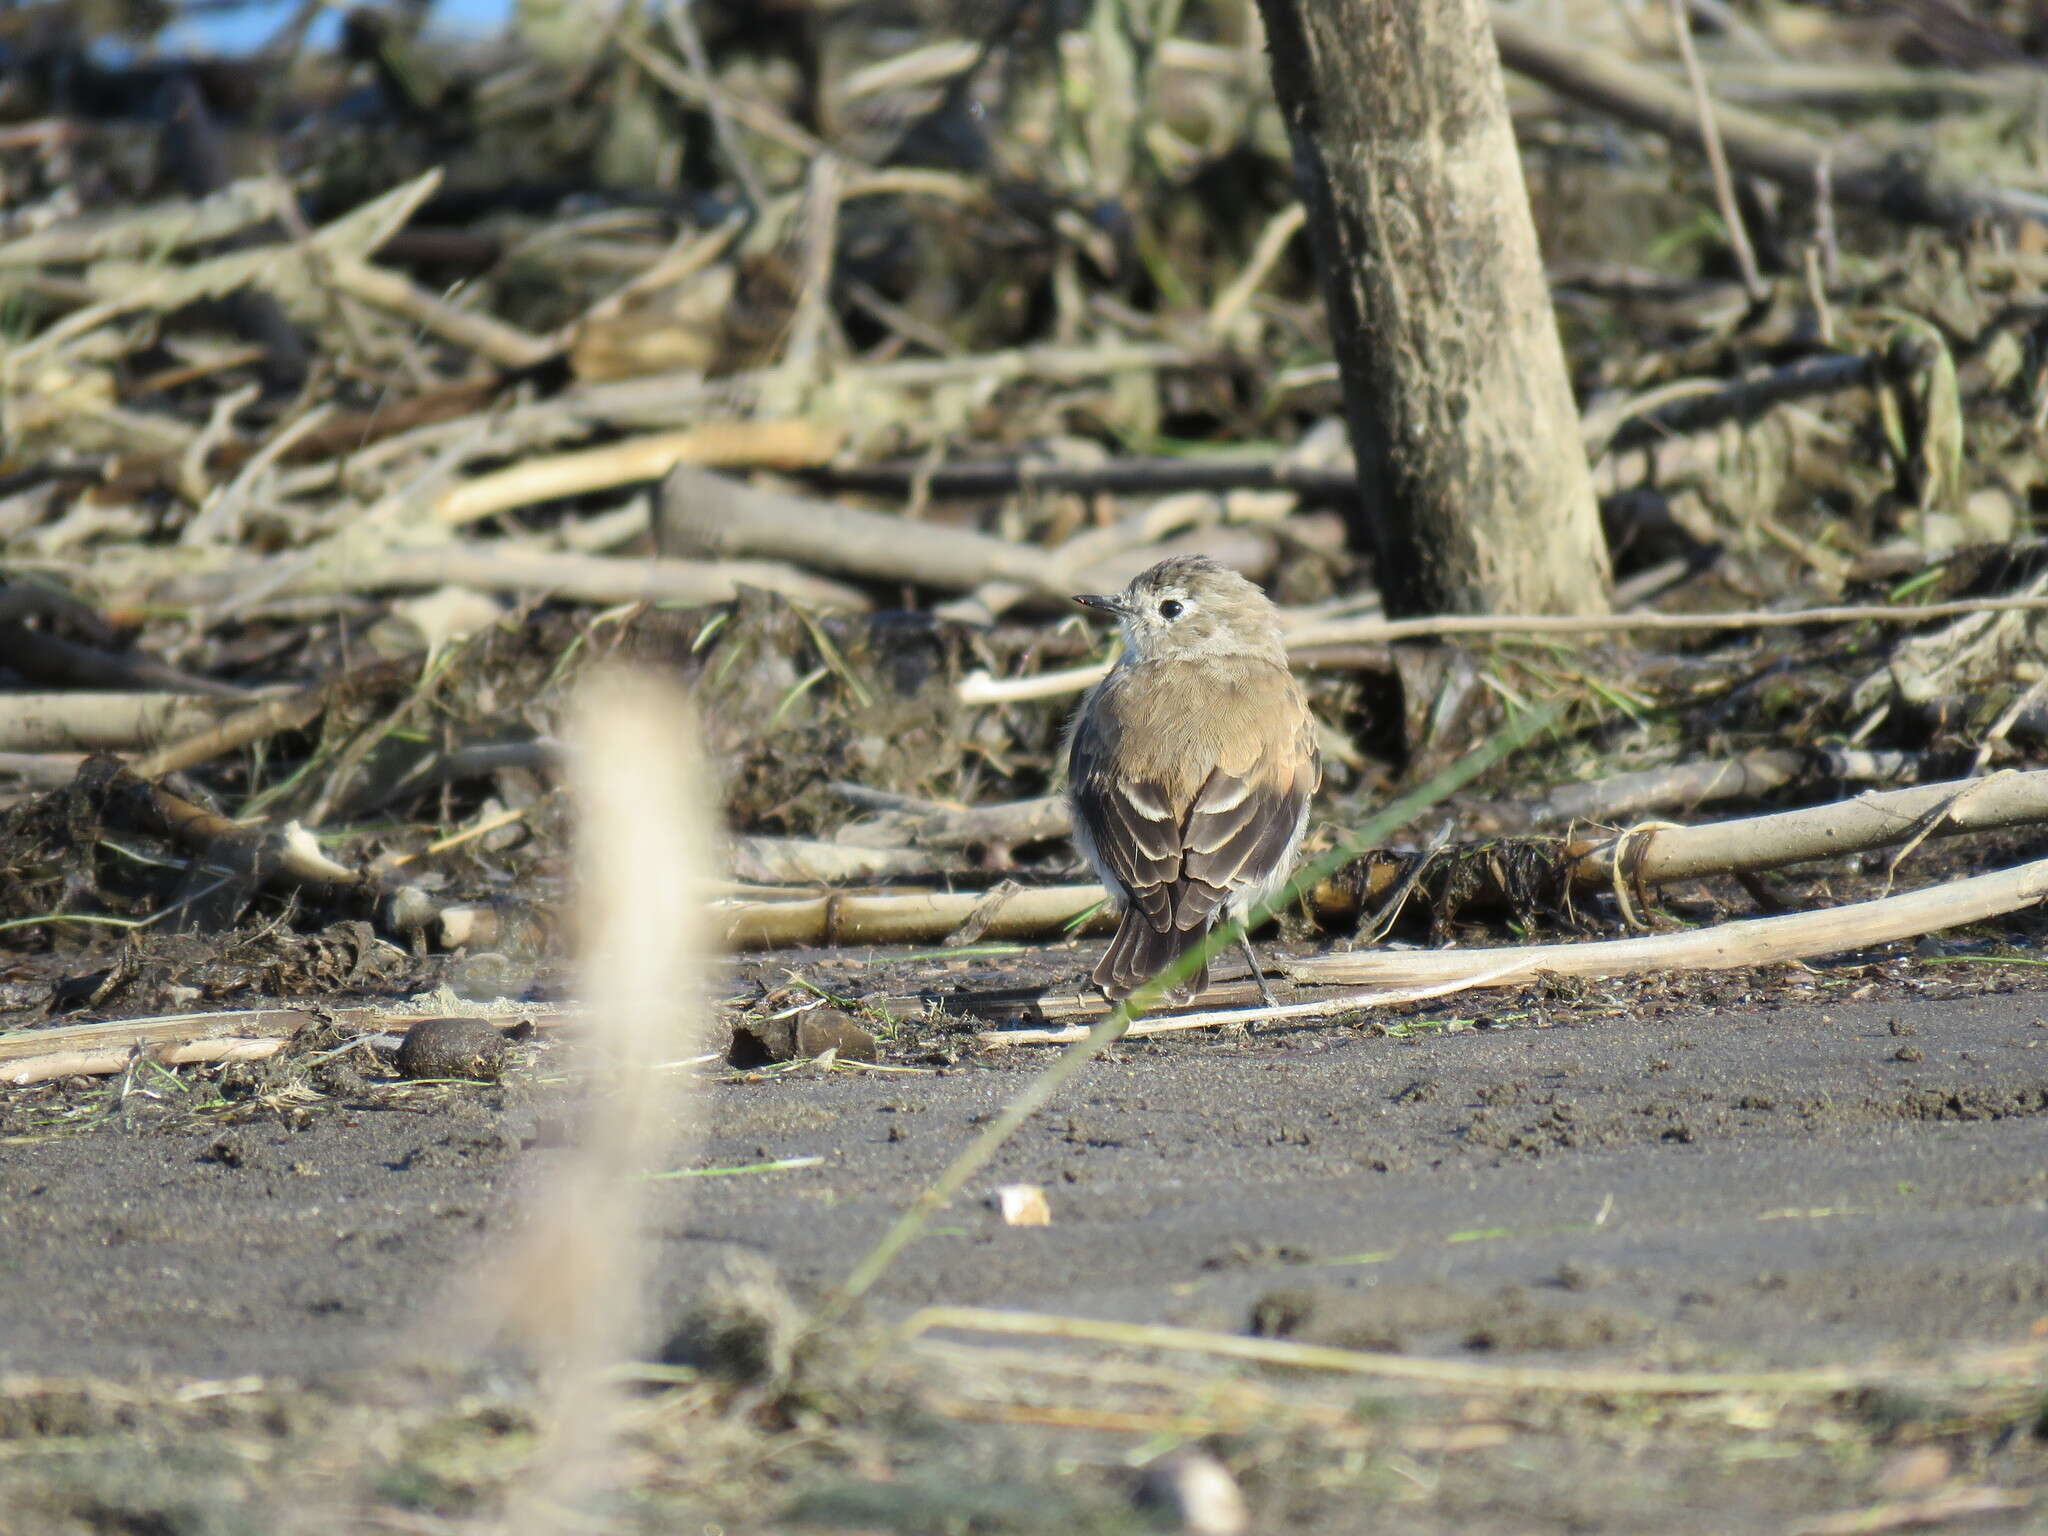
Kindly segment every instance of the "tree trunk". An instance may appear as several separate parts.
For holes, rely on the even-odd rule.
[[[1515,144],[1485,0],[1259,0],[1269,36],[1276,94],[1289,125],[1297,179],[1307,208],[1358,465],[1361,501],[1353,515],[1352,544],[1374,550],[1389,613],[1606,611],[1609,563]]]

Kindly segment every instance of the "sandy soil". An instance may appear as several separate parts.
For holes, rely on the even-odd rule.
[[[1825,1001],[1791,1003],[1731,988],[1721,1005],[1630,1016],[1606,1006],[1501,1014],[1505,1028],[1411,1020],[1396,1037],[1347,1028],[1276,1028],[1248,1040],[1181,1038],[1123,1045],[1033,1120],[977,1185],[1043,1184],[1055,1215],[1048,1228],[1006,1228],[984,1204],[961,1201],[889,1271],[872,1305],[884,1317],[939,1300],[1164,1322],[1471,1358],[1723,1368],[1942,1357],[1965,1344],[2022,1342],[2048,1327],[2048,991],[1975,992],[1977,980],[1911,990],[1821,981]],[[320,1103],[213,1116],[135,1095],[96,1132],[0,1144],[0,1206],[8,1281],[0,1290],[0,1371],[141,1378],[321,1377],[403,1357],[428,1338],[448,1274],[513,1217],[512,1195],[562,1155],[561,1046],[541,1044],[502,1085],[396,1094],[373,1082]],[[798,1073],[716,1083],[706,1144],[677,1162],[707,1168],[816,1156],[812,1167],[659,1183],[657,1235],[662,1316],[680,1315],[705,1271],[736,1245],[766,1254],[801,1294],[834,1281],[1046,1055],[1013,1048],[915,1072]],[[1810,1445],[1761,1483],[1733,1476],[1741,1460],[1674,1481],[1571,1434],[1572,1456],[1539,1469],[1447,1460],[1406,1529],[1625,1529],[1652,1507],[1663,1529],[1723,1529],[1733,1494],[1771,1521],[1867,1503],[1869,1475]],[[2023,1494],[2048,1490],[2048,1453],[2025,1435],[1979,1481]],[[2022,1529],[2048,1505],[1976,1516],[1972,1530]],[[1283,1526],[1343,1529],[1327,1509]]]

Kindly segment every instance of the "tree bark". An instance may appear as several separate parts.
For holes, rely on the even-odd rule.
[[[1576,411],[1538,250],[1485,0],[1259,0],[1269,36],[1276,94],[1287,120],[1343,382],[1360,483],[1352,544],[1373,550],[1389,615],[1453,612],[1591,613],[1607,610],[1608,564]]]

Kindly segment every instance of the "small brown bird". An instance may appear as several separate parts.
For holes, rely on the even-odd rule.
[[[1140,575],[1118,596],[1081,595],[1075,600],[1119,619],[1126,647],[1112,672],[1085,695],[1069,728],[1069,794],[1075,843],[1123,908],[1120,927],[1091,979],[1113,1001],[1127,996],[1208,934],[1220,917],[1238,918],[1286,883],[1322,772],[1312,714],[1287,665],[1276,609],[1253,583],[1205,556],[1170,558]],[[1188,1002],[1208,986],[1206,965],[1163,996],[1170,1006]],[[1247,940],[1243,951],[1267,1003],[1273,999]]]

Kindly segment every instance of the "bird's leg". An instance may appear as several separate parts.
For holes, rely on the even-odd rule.
[[[1249,937],[1248,929],[1240,927],[1238,931],[1238,943],[1263,1000],[1267,1008],[1275,1008],[1279,1006],[1268,985]]]

